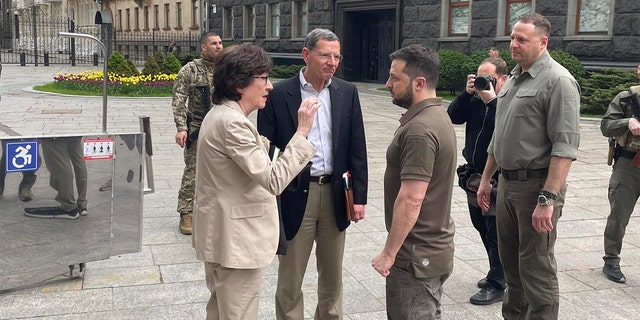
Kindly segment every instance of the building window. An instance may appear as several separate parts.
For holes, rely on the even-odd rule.
[[[128,7],[126,10],[126,31],[130,31],[130,10]]]
[[[198,0],[192,0],[191,11],[191,27],[193,28],[197,27],[198,15],[198,5],[197,7]]]
[[[280,3],[275,3],[273,4],[267,4],[267,11],[266,34],[267,38],[279,38],[280,34],[279,32],[280,26]]]
[[[134,30],[139,31],[139,8],[137,7],[135,8],[134,9]]]
[[[148,30],[149,28],[149,8],[150,7],[146,6],[143,8],[144,22],[144,30]]]
[[[182,11],[181,2],[176,2],[176,28],[182,28]]]
[[[469,31],[470,17],[470,5],[469,1],[465,0],[449,0],[449,29],[448,36],[467,36]]]
[[[165,5],[164,3],[164,27],[165,29],[169,29],[170,10],[170,4],[166,3]]]
[[[157,30],[159,29],[159,5],[154,5],[154,29]]]
[[[117,27],[118,31],[122,31],[122,10],[118,10],[117,12],[118,12]]]
[[[226,38],[232,38],[233,36],[233,7],[224,7],[223,12],[223,37]]]
[[[243,37],[246,38],[254,38],[255,36],[255,7],[252,5],[248,5],[243,7]]]
[[[306,1],[297,1],[293,2],[292,17],[292,38],[304,38],[308,32],[308,2]]]
[[[609,18],[611,7],[611,1],[593,0],[578,0],[577,11],[576,34],[607,34],[609,29]]]
[[[533,6],[531,0],[506,0],[506,8],[505,31],[505,35],[511,35],[511,30],[518,18],[526,14],[533,12]]]

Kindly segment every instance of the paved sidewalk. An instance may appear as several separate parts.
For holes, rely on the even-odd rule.
[[[141,252],[88,263],[84,277],[70,279],[60,276],[46,282],[9,291],[0,295],[0,319],[203,319],[209,293],[205,285],[203,265],[196,260],[190,237],[178,233],[178,216],[175,210],[182,169],[182,151],[174,142],[175,127],[173,123],[169,98],[108,98],[108,132],[115,133],[139,131],[138,115],[150,115],[154,152],[155,193],[144,196],[143,245]],[[564,213],[558,225],[559,235],[556,246],[560,285],[560,319],[636,319],[640,313],[640,222],[636,214],[630,219],[620,264],[628,279],[626,284],[617,284],[607,280],[601,272],[603,233],[608,212],[607,189],[610,167],[606,166],[607,142],[600,134],[599,121],[583,120],[581,124],[582,135],[579,159],[572,165]],[[402,109],[391,104],[390,95],[374,90],[379,85],[359,84],[367,134],[370,187],[365,220],[348,228],[344,269],[344,303],[345,319],[386,319],[384,279],[371,268],[371,259],[382,247],[386,238],[383,213],[383,178],[386,148],[398,124]],[[78,72],[97,67],[24,67],[5,64],[0,83],[0,137],[16,134],[25,135],[100,133],[102,128],[102,97],[69,97],[31,92],[29,87],[51,81],[56,72]],[[474,307],[467,299],[478,290],[474,285],[487,272],[488,264],[482,244],[468,217],[466,195],[455,187],[452,214],[456,224],[454,273],[444,285],[443,319],[500,319],[500,304]],[[277,260],[263,272],[260,319],[274,319],[274,300]],[[317,299],[315,261],[312,255],[304,284],[306,318],[311,320]],[[458,149],[463,147],[464,128],[457,125]],[[460,154],[457,162],[464,162]]]

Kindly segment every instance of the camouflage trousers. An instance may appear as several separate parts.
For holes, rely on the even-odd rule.
[[[195,189],[196,158],[196,142],[194,142],[189,147],[184,149],[184,160],[185,166],[182,178],[181,185],[178,195],[178,201],[177,210],[180,215],[192,214],[193,210],[193,206]]]

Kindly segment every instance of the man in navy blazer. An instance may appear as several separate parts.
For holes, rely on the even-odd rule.
[[[310,166],[298,175],[281,195],[280,208],[287,245],[287,253],[279,258],[279,273],[276,294],[276,319],[304,319],[303,295],[301,289],[303,279],[314,240],[316,244],[316,255],[318,270],[318,305],[315,312],[315,319],[337,319],[342,316],[342,266],[346,229],[351,222],[347,219],[343,174],[348,171],[351,175],[354,204],[354,222],[364,218],[368,182],[365,134],[357,87],[349,82],[333,77],[341,59],[339,38],[332,31],[325,29],[314,29],[306,37],[302,54],[306,66],[294,77],[278,82],[269,94],[266,107],[258,112],[258,131],[280,149],[284,149],[295,132],[297,124],[297,110],[303,98],[317,96],[322,105],[316,115],[308,140],[318,149],[312,158]]]

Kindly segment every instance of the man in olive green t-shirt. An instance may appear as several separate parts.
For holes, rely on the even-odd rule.
[[[557,319],[559,308],[559,289],[554,248],[557,235],[556,224],[561,215],[566,189],[566,179],[572,162],[577,156],[579,140],[579,121],[580,95],[578,83],[565,68],[552,59],[547,51],[550,23],[543,15],[532,13],[519,18],[512,28],[510,47],[512,58],[517,64],[499,93],[494,134],[488,149],[489,154],[477,196],[479,203],[484,210],[489,210],[490,177],[501,167],[496,207],[499,249],[499,254],[504,270],[507,289],[503,303],[502,314],[505,319]]]
[[[390,77],[386,84],[393,98],[393,103],[407,110],[400,119],[400,126],[387,150],[387,164],[384,179],[385,219],[389,233],[384,249],[373,259],[372,264],[376,271],[386,278],[386,306],[389,319],[436,319],[440,314],[440,302],[443,291],[442,285],[452,272],[454,248],[453,244],[454,224],[450,216],[452,191],[457,152],[455,131],[448,115],[442,104],[442,99],[435,96],[439,72],[439,61],[435,52],[419,45],[410,45],[391,54]]]

